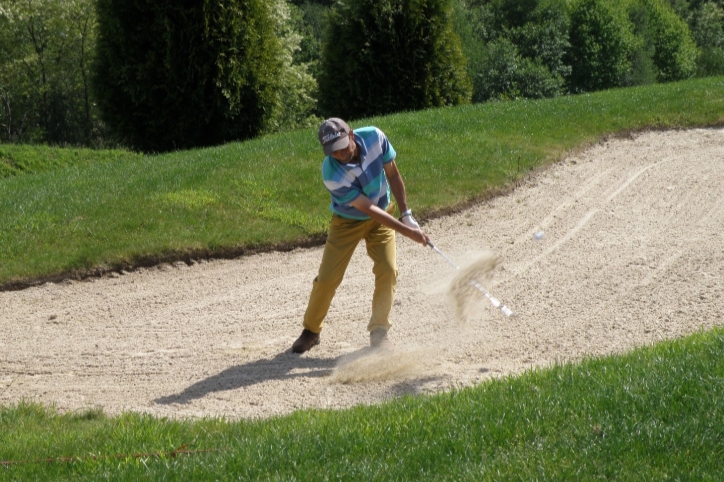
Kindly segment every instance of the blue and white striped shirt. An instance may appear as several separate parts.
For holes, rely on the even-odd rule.
[[[332,201],[329,209],[334,213],[344,218],[360,220],[366,220],[371,218],[349,204],[363,194],[369,198],[372,202],[383,210],[388,207],[390,200],[390,191],[384,171],[383,165],[395,160],[396,154],[394,149],[383,132],[375,127],[371,126],[357,129],[353,129],[355,140],[359,148],[360,164],[345,164],[338,161],[330,155],[324,159],[322,170],[324,184],[331,194]]]

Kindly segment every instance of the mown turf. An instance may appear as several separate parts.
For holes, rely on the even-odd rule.
[[[108,417],[97,411],[60,415],[36,405],[22,404],[0,409],[0,460],[24,463],[7,464],[0,477],[19,480],[335,480],[659,480],[721,480],[724,476],[724,329],[717,329],[625,354],[552,367],[481,384],[475,387],[432,396],[407,397],[379,406],[337,411],[300,411],[289,416],[260,421],[225,421],[217,419],[175,421],[136,414]],[[173,457],[171,452],[182,447],[195,453]],[[75,457],[73,461],[38,462],[46,458]]]
[[[81,167],[104,162],[121,162],[141,158],[140,154],[118,149],[95,150],[84,148],[57,148],[41,145],[0,144],[0,179],[23,174],[32,174],[75,166]]]
[[[0,181],[0,287],[103,266],[110,268],[204,256],[231,256],[251,249],[294,244],[323,237],[327,229],[329,196],[320,180],[321,154],[315,130],[302,130],[219,147],[143,157],[124,157],[116,162],[89,163],[28,175],[17,175]],[[499,102],[415,112],[353,122],[353,127],[372,123],[385,130],[398,154],[397,160],[407,185],[409,203],[421,219],[432,212],[478,198],[513,181],[535,167],[558,159],[571,149],[577,149],[610,134],[630,130],[718,125],[724,124],[724,78],[718,77],[536,101]]]

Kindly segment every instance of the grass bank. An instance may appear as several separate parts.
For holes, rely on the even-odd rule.
[[[407,397],[379,406],[337,411],[301,411],[289,416],[260,421],[226,421],[217,419],[175,421],[136,414],[108,417],[99,412],[60,415],[39,406],[24,404],[0,409],[0,460],[17,462],[0,469],[0,476],[13,480],[237,480],[507,480],[722,480],[724,469],[724,329],[717,329],[625,354],[528,372],[521,376],[489,381],[476,387],[433,396]],[[181,447],[193,453],[171,453]],[[42,461],[62,457],[70,460]]]
[[[327,226],[329,197],[320,180],[321,154],[313,128],[218,147],[152,156],[130,156],[116,162],[70,163],[65,167],[0,179],[0,287],[23,286],[33,280],[100,269],[117,269],[158,262],[209,256],[233,256],[256,249],[294,245],[322,239]],[[463,106],[394,115],[352,123],[354,127],[373,123],[386,131],[398,154],[398,162],[408,187],[408,201],[420,218],[481,197],[510,183],[535,167],[555,161],[564,154],[613,133],[631,130],[719,125],[724,123],[724,78],[718,77],[535,101],[526,100]]]
[[[81,167],[99,163],[128,161],[141,158],[140,154],[118,149],[97,150],[82,148],[58,148],[40,145],[1,144],[0,149],[0,179],[26,174],[33,174],[71,167]]]

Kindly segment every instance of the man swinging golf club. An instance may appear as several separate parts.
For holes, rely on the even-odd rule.
[[[302,335],[293,343],[292,352],[303,353],[319,343],[324,320],[336,291],[341,282],[353,252],[360,241],[365,239],[367,252],[374,264],[375,288],[372,300],[372,314],[367,328],[370,333],[370,345],[375,349],[389,344],[387,333],[391,326],[389,316],[395,295],[397,276],[395,231],[426,247],[430,239],[420,228],[407,205],[405,187],[395,162],[396,153],[384,133],[374,126],[360,128],[353,131],[341,118],[329,118],[321,124],[318,134],[325,156],[322,168],[323,181],[331,196],[330,209],[333,215],[318,275],[314,280],[309,302],[304,317]],[[401,213],[399,220],[393,217],[395,206],[390,199],[391,190]]]

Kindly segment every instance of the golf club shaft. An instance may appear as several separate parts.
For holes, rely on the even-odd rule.
[[[488,298],[495,308],[499,309],[508,317],[514,314],[511,310],[501,303],[498,299],[494,297],[479,283],[475,280],[470,279],[470,282],[473,286],[484,294]],[[437,253],[441,256],[453,267],[457,270],[461,268],[440,250],[430,241],[428,241],[428,245]]]

